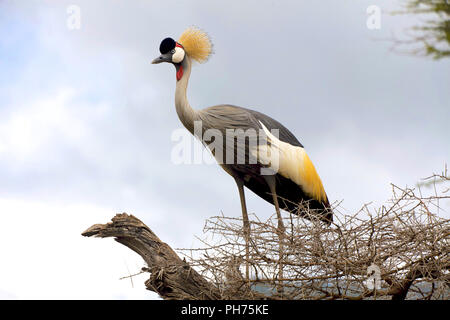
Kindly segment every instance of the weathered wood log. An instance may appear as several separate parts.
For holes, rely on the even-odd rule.
[[[132,215],[122,213],[115,216],[110,223],[104,224],[97,224],[92,226],[82,233],[83,236],[90,237],[94,236],[103,238],[110,237],[114,237],[116,241],[128,247],[140,255],[148,265],[148,271],[152,274],[145,284],[148,290],[156,292],[164,299],[195,299],[193,300],[213,299],[212,300],[221,298],[218,288],[209,282],[193,269],[175,253],[171,247],[159,239],[152,230],[141,221]]]
[[[233,258],[233,263],[222,272],[227,282],[220,286],[220,290],[215,284],[208,281],[188,264],[185,260],[181,259],[170,246],[160,240],[150,228],[134,216],[123,213],[115,216],[110,223],[94,225],[81,234],[87,237],[114,237],[116,241],[128,247],[140,255],[149,267],[142,270],[151,273],[150,277],[145,283],[147,289],[156,292],[164,299],[218,300],[216,299],[298,299],[299,293],[291,288],[292,294],[288,292],[282,295],[271,292],[270,287],[263,285],[268,282],[261,281],[260,288],[265,288],[267,292],[263,294],[251,288],[242,276],[238,268],[239,264],[231,252],[229,258]],[[311,276],[311,281],[307,282],[303,288],[315,290],[307,299],[346,299],[353,300],[368,299],[372,297],[390,297],[394,300],[404,300],[407,296],[413,283],[419,278],[435,279],[443,281],[448,285],[448,278],[444,275],[450,268],[448,257],[448,246],[436,246],[436,240],[432,244],[437,248],[430,254],[410,263],[406,274],[399,272],[406,269],[393,270],[379,276],[389,285],[386,289],[370,290],[362,288],[359,294],[328,290],[323,289],[323,284],[329,282],[329,276],[315,284],[316,276]],[[358,261],[358,257],[351,255],[344,256],[341,260],[335,259],[330,263],[335,263],[337,268],[341,268],[341,263],[348,261]],[[435,239],[448,239],[448,227],[433,233]],[[359,269],[347,271],[359,275],[363,274],[365,263]],[[286,283],[301,284],[300,280],[292,279],[285,279]],[[256,256],[261,263],[267,262],[265,255]],[[323,256],[329,263],[329,258],[336,254],[332,252]],[[432,291],[425,293],[424,298],[431,298]],[[292,270],[298,267],[298,261],[294,261]],[[242,230],[236,227],[235,234],[239,234]],[[367,233],[373,229],[366,226]],[[269,237],[263,241],[271,241]],[[308,232],[314,229],[304,229]],[[373,226],[371,219],[369,226]],[[320,232],[328,232],[326,229]]]

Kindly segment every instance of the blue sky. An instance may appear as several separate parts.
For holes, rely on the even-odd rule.
[[[378,207],[390,197],[390,183],[411,186],[433,172],[440,172],[450,157],[448,120],[450,116],[450,62],[401,55],[390,51],[391,43],[382,40],[403,33],[406,27],[416,22],[415,18],[385,14],[399,5],[397,1],[376,1],[383,11],[380,30],[368,30],[366,9],[372,1],[247,1],[231,6],[218,1],[2,1],[0,6],[0,210],[8,230],[0,236],[0,243],[14,243],[2,249],[5,261],[0,268],[0,298],[156,298],[143,289],[143,277],[136,279],[132,288],[130,282],[118,279],[142,267],[140,258],[109,240],[83,239],[79,234],[92,224],[106,222],[117,212],[129,212],[144,220],[163,240],[175,247],[198,246],[194,236],[201,235],[205,219],[221,212],[230,216],[240,216],[239,197],[233,180],[217,165],[176,165],[171,162],[171,133],[181,127],[173,105],[175,78],[173,67],[149,64],[158,54],[159,41],[168,36],[177,38],[187,26],[196,25],[206,30],[213,38],[215,53],[207,64],[194,66],[189,87],[189,98],[193,107],[201,108],[222,103],[229,103],[252,108],[267,114],[285,124],[305,146],[323,181],[330,200],[343,202],[343,209],[353,212],[369,201]],[[35,253],[42,279],[31,285],[23,280],[29,261],[16,252],[31,249]],[[247,191],[249,210],[264,218],[273,214],[273,207]],[[71,3],[81,7],[81,30],[68,30],[66,9]],[[15,228],[24,228],[25,236],[18,236]],[[70,253],[60,253],[63,247],[70,248]]]

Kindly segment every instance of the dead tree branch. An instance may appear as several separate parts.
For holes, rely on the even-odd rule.
[[[140,255],[148,265],[147,271],[151,272],[151,278],[144,283],[148,289],[157,293],[164,299],[218,299],[220,296],[218,289],[213,285],[207,281],[193,269],[174,252],[170,246],[163,242],[142,222],[134,216],[125,213],[118,214],[113,218],[111,223],[94,225],[82,233],[83,236],[90,237],[92,236],[104,238],[109,237],[114,237],[116,241],[128,247]]]
[[[205,226],[205,238],[201,239],[203,247],[194,249],[178,249],[187,261],[179,257],[174,250],[160,240],[146,225],[132,215],[118,214],[112,219],[112,223],[93,226],[84,232],[83,236],[111,237],[138,253],[149,266],[144,269],[152,274],[146,284],[148,289],[156,292],[165,299],[346,299],[350,300],[373,299],[450,299],[450,222],[436,213],[448,211],[450,198],[448,186],[450,180],[446,171],[439,175],[434,175],[426,179],[434,182],[419,185],[415,188],[401,188],[392,184],[392,198],[380,208],[370,208],[367,204],[356,214],[345,214],[334,208],[335,220],[329,228],[317,221],[308,221],[296,215],[285,213],[282,262],[284,270],[283,280],[278,277],[279,240],[275,215],[264,222],[254,215],[250,218],[250,253],[246,254],[242,219],[219,216],[208,219]],[[251,273],[250,280],[244,279],[241,270],[248,256]],[[431,189],[432,194],[424,195],[424,189]],[[284,289],[280,294],[277,289],[281,283]]]

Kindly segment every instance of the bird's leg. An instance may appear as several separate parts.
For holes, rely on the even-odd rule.
[[[243,183],[239,178],[235,178],[238,188],[240,197],[241,205],[243,220],[243,224],[245,243],[245,252],[246,256],[245,267],[245,275],[247,282],[249,279],[249,244],[250,230],[250,226],[247,211]]]
[[[283,278],[283,265],[282,260],[283,262],[284,249],[283,240],[285,233],[285,229],[284,225],[280,211],[276,189],[276,181],[274,176],[265,176],[265,179],[270,189],[275,207],[277,216],[278,224],[277,230],[279,239],[279,270],[278,277],[280,280],[280,284],[277,290],[281,293],[283,290],[282,280]]]

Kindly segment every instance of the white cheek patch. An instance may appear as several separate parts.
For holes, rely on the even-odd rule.
[[[172,62],[176,63],[180,63],[184,59],[185,55],[185,51],[181,47],[177,47],[175,48],[175,52],[172,56]]]

